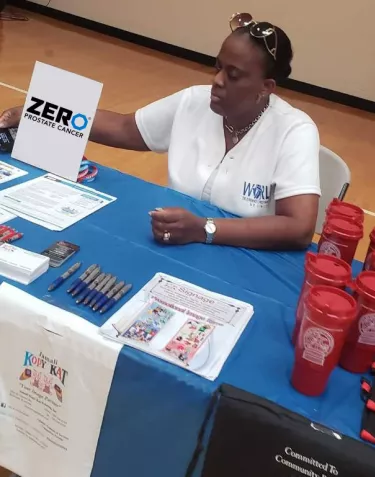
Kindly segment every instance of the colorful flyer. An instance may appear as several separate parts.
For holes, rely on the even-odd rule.
[[[184,324],[177,334],[174,337],[166,346],[164,351],[172,355],[184,363],[188,365],[197,352],[215,329],[214,325],[205,322],[201,322],[189,319]]]
[[[168,322],[174,314],[174,312],[156,302],[153,302],[145,307],[137,318],[126,331],[120,334],[125,338],[148,343],[153,339]]]

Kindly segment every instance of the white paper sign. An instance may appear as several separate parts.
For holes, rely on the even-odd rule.
[[[15,142],[11,157],[71,180],[76,181],[100,97],[103,84],[73,73],[38,62],[36,62]]]
[[[95,326],[77,316],[41,301],[14,287],[3,283],[0,287],[0,330],[0,465],[23,477],[89,477],[91,473],[103,416],[116,363],[121,345],[102,339]]]

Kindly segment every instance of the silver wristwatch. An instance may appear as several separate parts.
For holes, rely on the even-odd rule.
[[[204,228],[205,229],[206,237],[206,244],[211,244],[214,238],[214,236],[216,232],[216,226],[213,219],[208,217]]]

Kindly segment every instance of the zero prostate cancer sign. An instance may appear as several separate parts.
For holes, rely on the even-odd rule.
[[[32,121],[43,124],[48,127],[55,128],[63,133],[70,134],[79,138],[83,138],[83,134],[82,132],[87,126],[89,122],[89,118],[85,115],[81,113],[74,113],[69,109],[43,100],[34,96],[31,99],[31,105],[27,107],[24,117]]]
[[[95,80],[43,63],[36,61],[12,152],[12,157],[43,170],[72,181],[76,181],[94,120],[102,90],[103,84]]]

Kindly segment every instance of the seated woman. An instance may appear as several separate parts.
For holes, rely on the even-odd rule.
[[[138,151],[168,152],[169,187],[217,206],[242,218],[201,218],[181,208],[163,208],[151,212],[152,228],[155,239],[166,244],[183,244],[195,242],[210,243],[261,249],[302,249],[310,244],[315,227],[320,193],[319,176],[319,135],[316,125],[306,114],[294,108],[274,94],[277,81],[287,78],[291,74],[292,47],[289,39],[282,29],[265,22],[256,23],[249,14],[235,14],[230,22],[232,32],[225,40],[218,55],[213,86],[194,86],[142,108],[135,113],[125,115],[107,111],[97,111],[89,140],[109,146]],[[0,127],[11,127],[19,124],[22,108],[14,108],[3,113],[0,118]]]

